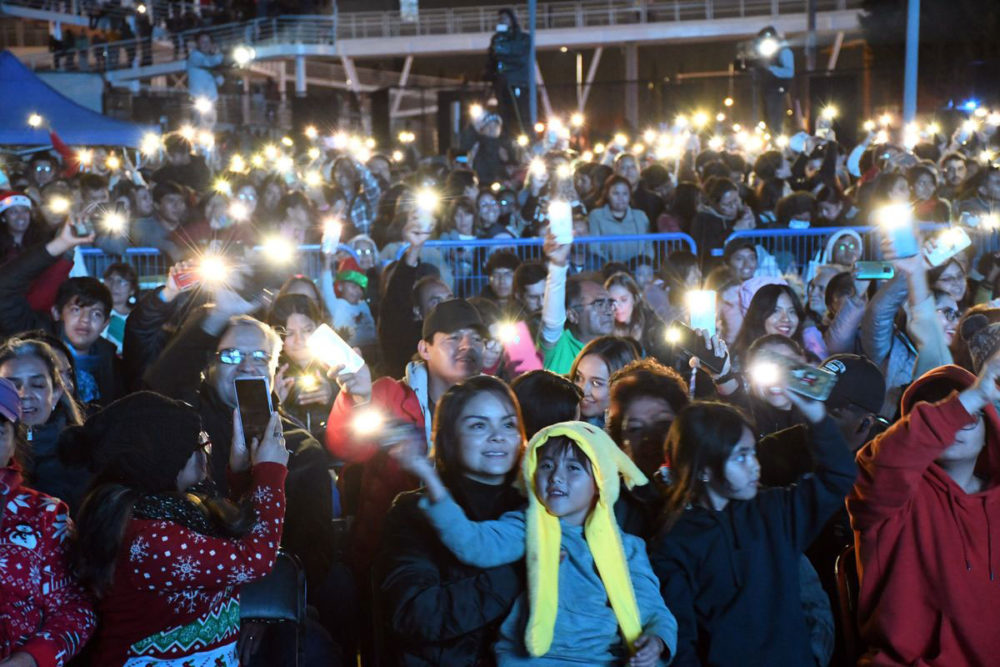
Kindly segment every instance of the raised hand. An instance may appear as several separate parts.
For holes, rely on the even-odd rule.
[[[290,452],[286,449],[280,417],[276,411],[272,413],[264,433],[263,440],[254,439],[250,446],[251,461],[255,465],[268,462],[278,463],[283,466],[287,466]]]

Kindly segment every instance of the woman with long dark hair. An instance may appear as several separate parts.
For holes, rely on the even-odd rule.
[[[641,351],[637,342],[630,338],[617,336],[601,336],[592,340],[581,349],[574,360],[568,376],[584,393],[580,403],[580,419],[603,429],[610,396],[610,383],[612,375],[617,371],[641,356]]]
[[[418,506],[427,492],[421,490],[400,495],[385,519],[382,547],[376,565],[375,578],[384,620],[392,633],[397,665],[460,665],[487,664],[492,661],[492,648],[499,626],[523,588],[519,567],[513,564],[483,569],[462,564],[442,543]],[[469,517],[477,521],[497,519],[506,512],[523,507],[524,499],[513,487],[525,441],[518,402],[507,385],[494,377],[480,375],[453,386],[440,398],[434,416],[433,451],[436,467],[451,495]]]
[[[277,413],[272,413],[261,439],[245,442],[238,410],[233,412],[234,432],[229,465],[235,490],[247,492],[241,503],[217,497],[207,485],[209,440],[196,410],[185,404],[145,390],[126,396],[64,433],[60,447],[89,466],[97,474],[78,516],[79,537],[73,556],[74,572],[98,599],[102,623],[95,640],[93,664],[103,666],[153,664],[180,667],[194,664],[238,667],[239,586],[266,575],[274,565],[284,521],[284,485],[288,456]]]
[[[0,526],[0,560],[3,564],[3,574],[0,578],[0,616],[5,620],[0,625],[0,665],[7,667],[26,667],[62,664],[78,652],[94,630],[97,619],[85,590],[69,572],[67,552],[73,531],[66,504],[25,485],[21,472],[28,451],[21,422],[22,406],[17,390],[11,382],[0,378]]]
[[[650,233],[650,222],[644,211],[630,207],[631,185],[627,179],[619,175],[613,175],[604,182],[601,196],[596,208],[589,213],[589,236],[643,235]],[[649,242],[633,241],[610,244],[606,249],[606,258],[610,261],[624,262],[641,255],[654,256]]]
[[[812,644],[799,582],[804,550],[820,532],[828,518],[842,505],[857,472],[853,457],[833,421],[827,417],[823,405],[785,392],[809,421],[809,439],[817,460],[816,473],[789,487],[758,491],[760,467],[756,457],[756,439],[749,420],[733,407],[720,403],[696,402],[683,409],[672,424],[664,447],[670,463],[670,482],[660,535],[650,543],[651,562],[660,582],[664,600],[679,622],[676,664],[743,665],[751,655],[756,663],[770,665],[804,665],[825,664]]]
[[[739,368],[745,360],[747,351],[754,341],[766,335],[778,334],[792,340],[800,346],[803,345],[802,334],[805,312],[800,300],[793,290],[788,285],[772,284],[761,287],[754,295],[746,311],[740,331],[733,345],[734,359]]]
[[[72,394],[72,390],[65,385],[59,363],[51,347],[43,341],[13,338],[7,341],[0,349],[0,376],[12,382],[20,393],[23,411],[22,421],[28,446],[29,457],[24,472],[32,488],[65,501],[73,514],[82,499],[89,477],[85,470],[75,469],[64,462],[58,454],[58,440],[61,432],[67,427],[82,423],[82,413]]]

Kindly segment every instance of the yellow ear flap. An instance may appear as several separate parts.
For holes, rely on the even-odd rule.
[[[558,519],[548,513],[535,494],[531,492],[526,516],[526,564],[528,576],[529,617],[525,632],[525,646],[530,655],[538,657],[547,653],[552,643],[559,598],[559,558],[561,543],[561,529]]]

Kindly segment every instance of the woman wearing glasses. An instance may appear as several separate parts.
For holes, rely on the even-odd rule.
[[[230,499],[219,497],[203,484],[208,476],[208,458],[212,444],[195,409],[152,392],[137,392],[117,401],[66,433],[63,441],[75,452],[85,455],[96,476],[78,517],[79,538],[73,561],[75,572],[97,598],[103,622],[95,639],[93,664],[112,665],[151,663],[176,666],[194,664],[238,666],[239,587],[267,574],[273,567],[282,533],[285,509],[284,494],[288,457],[278,415],[273,412],[262,439],[245,443],[237,411],[230,416],[234,431],[227,463],[234,480]]]

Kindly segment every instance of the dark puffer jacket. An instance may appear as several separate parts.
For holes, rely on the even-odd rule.
[[[424,492],[414,491],[400,495],[386,517],[381,550],[376,562],[375,577],[378,584],[380,615],[392,641],[394,665],[488,665],[494,662],[492,648],[498,628],[523,588],[521,565],[510,565],[481,569],[462,564],[440,541],[417,504]],[[455,499],[472,519],[479,521],[493,519],[524,504],[524,498],[509,486],[493,487],[460,478],[447,483]]]

